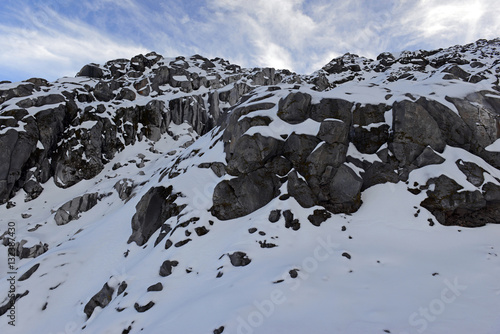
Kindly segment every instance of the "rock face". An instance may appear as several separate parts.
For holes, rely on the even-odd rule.
[[[84,312],[87,316],[89,319],[92,314],[95,308],[98,306],[102,308],[106,307],[112,299],[113,294],[115,290],[106,283],[99,292],[94,295],[87,303],[84,308]]]
[[[94,207],[97,203],[99,198],[99,193],[92,193],[90,194],[86,194],[82,196],[77,197],[61,206],[57,211],[54,218],[58,226],[59,225],[64,225],[70,222],[70,221],[78,219],[80,213],[88,211]]]
[[[167,59],[155,53],[109,61],[105,65],[87,64],[77,74],[87,80],[72,82],[72,87],[35,78],[18,84],[0,85],[0,203],[5,203],[22,189],[27,202],[36,199],[44,190],[44,184],[52,179],[58,187],[66,188],[97,176],[119,152],[139,141],[156,142],[165,138],[177,140],[171,131],[174,125],[188,124],[197,137],[217,128],[211,135],[224,145],[225,162],[204,162],[199,168],[210,168],[220,179],[212,195],[211,214],[222,221],[242,217],[263,207],[277,197],[284,200],[291,197],[306,209],[319,205],[330,213],[354,213],[360,208],[363,191],[377,184],[407,182],[415,170],[445,163],[446,148],[459,148],[479,157],[494,168],[500,168],[500,153],[491,147],[500,135],[499,63],[488,58],[500,42],[480,40],[475,43],[443,50],[404,52],[397,56],[385,52],[374,60],[347,53],[308,77],[269,68],[245,69],[219,58],[209,60],[199,55]],[[427,198],[421,203],[444,224],[474,225],[497,221],[497,179],[486,177],[488,168],[463,159],[455,164],[475,190],[466,192],[443,175],[428,179],[426,187],[408,189],[415,193],[426,190]],[[162,228],[158,242],[171,231],[163,223],[183,209],[175,204],[176,196],[171,186],[152,187],[137,204],[129,243],[145,244],[156,230]],[[65,225],[96,204],[96,194],[87,194],[66,203],[55,213],[57,225]],[[424,93],[405,88],[430,78],[448,93]],[[120,199],[128,202],[137,186],[132,180],[121,180],[114,185]],[[361,97],[355,89],[335,90],[346,83],[353,86],[358,80],[363,89],[373,89],[377,98]],[[467,83],[467,94],[458,95],[447,87],[460,82]],[[168,244],[179,247],[192,240],[187,239]],[[176,171],[162,174],[172,178],[180,174]],[[479,82],[482,86],[474,91],[473,84]],[[395,87],[397,81],[409,83]]]
[[[161,187],[153,187],[144,195],[136,206],[136,212],[132,219],[131,225],[133,232],[129,238],[128,243],[134,242],[140,246],[144,245],[155,231],[159,229],[166,220],[171,217],[179,214],[183,207],[179,206],[174,203],[179,195],[180,194],[172,193],[172,185],[167,188],[159,186]]]

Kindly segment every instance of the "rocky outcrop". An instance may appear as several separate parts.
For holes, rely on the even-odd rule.
[[[111,300],[114,292],[114,288],[110,287],[106,282],[101,290],[94,295],[87,303],[84,308],[84,312],[89,319],[97,306],[103,308],[107,306]]]
[[[67,202],[58,209],[54,217],[57,225],[65,225],[71,221],[79,218],[81,213],[88,211],[94,207],[97,203],[100,197],[98,193],[92,193],[77,197],[72,200]]]
[[[178,215],[183,208],[183,206],[178,206],[175,201],[179,195],[178,193],[173,193],[172,185],[167,188],[161,186],[159,187],[153,187],[144,195],[136,206],[136,212],[132,218],[131,227],[132,225],[132,233],[128,240],[128,243],[135,242],[137,245],[142,246],[148,241],[152,234],[156,232],[168,218]]]

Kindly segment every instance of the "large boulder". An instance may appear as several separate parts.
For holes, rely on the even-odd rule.
[[[98,203],[99,197],[99,193],[89,193],[82,196],[77,197],[72,200],[67,202],[58,209],[54,217],[57,225],[64,225],[68,223],[73,220],[77,220],[80,216],[81,213],[88,211],[94,207]]]
[[[274,198],[279,195],[279,188],[281,184],[277,176],[263,168],[244,175],[239,177],[222,181],[215,187],[213,197],[213,206],[210,210],[214,216],[222,220],[226,220],[241,217],[253,212],[267,204]]]
[[[170,217],[178,215],[184,207],[176,205],[175,201],[179,195],[178,193],[173,193],[172,185],[167,188],[161,186],[151,188],[141,199],[136,206],[136,212],[132,218],[131,224],[132,228],[132,233],[128,240],[128,243],[135,242],[140,246],[144,245],[149,239],[163,224]]]
[[[428,146],[438,152],[442,152],[447,144],[442,137],[438,124],[420,104],[405,100],[393,103],[393,124],[394,136],[393,141],[390,146],[394,155],[399,162],[400,166],[409,166],[424,150]]]

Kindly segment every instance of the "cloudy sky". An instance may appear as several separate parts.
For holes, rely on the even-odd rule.
[[[74,76],[83,65],[92,62],[100,63],[117,58],[127,58],[154,50],[165,56],[171,56],[200,54],[209,58],[221,57],[246,67],[265,66],[290,69],[298,73],[308,74],[321,67],[333,58],[348,52],[373,58],[381,52],[423,49],[433,49],[472,42],[480,38],[490,39],[500,36],[500,6],[497,0],[267,0],[0,0],[0,80],[20,81],[35,76],[52,80],[64,76]]]

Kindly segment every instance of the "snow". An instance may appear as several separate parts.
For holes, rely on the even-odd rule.
[[[0,333],[120,333],[130,325],[132,333],[209,333],[223,325],[225,333],[347,333],[485,333],[500,333],[500,255],[499,225],[491,224],[478,228],[439,225],[431,213],[419,205],[426,197],[425,190],[416,196],[407,190],[415,184],[424,185],[431,178],[445,174],[463,187],[462,192],[479,189],[469,182],[456,163],[459,159],[472,162],[484,169],[484,183],[500,184],[500,172],[482,159],[460,148],[448,146],[439,154],[446,162],[413,170],[407,182],[378,184],[363,191],[361,208],[353,214],[335,214],[318,227],[309,223],[308,216],[321,207],[303,208],[292,198],[284,200],[277,198],[250,215],[228,221],[220,221],[210,214],[213,190],[218,183],[235,176],[217,177],[210,168],[199,168],[200,163],[226,162],[219,126],[200,138],[188,123],[172,124],[158,142],[138,141],[117,154],[96,177],[65,189],[57,187],[52,179],[45,183],[43,192],[37,199],[24,203],[25,193],[21,189],[12,200],[17,205],[10,209],[0,206],[0,236],[11,221],[16,227],[16,241],[27,240],[25,247],[46,242],[50,250],[34,259],[16,259],[18,277],[36,264],[41,265],[29,280],[17,282],[16,291],[30,293],[17,301],[16,327],[9,326],[5,315],[0,317]],[[326,92],[316,92],[309,83],[301,86],[300,92],[311,94],[314,104],[326,97],[343,99],[362,104],[388,104],[410,98],[404,94],[411,91],[415,98],[431,98],[457,111],[445,97],[461,97],[478,90],[491,90],[490,79],[474,84],[457,81],[442,82],[439,73],[416,73],[418,80],[385,81],[388,74],[369,71],[357,80],[344,83]],[[180,216],[165,221],[175,229],[154,248],[154,242],[161,231],[156,231],[144,247],[126,243],[131,233],[131,220],[142,197],[152,186],[170,186],[181,194],[175,203],[187,205]],[[277,116],[279,100],[294,91],[293,85],[279,84],[270,97],[258,100],[269,93],[266,86],[254,89],[255,95],[238,107],[267,102],[274,103],[274,107],[249,113],[238,120],[264,115],[271,119],[269,126],[253,126],[244,135],[259,134],[281,140],[292,133],[314,135],[318,134],[320,123],[309,119],[299,124],[290,125]],[[105,195],[95,207],[65,225],[57,226],[54,219],[56,210],[72,198],[93,192]],[[111,302],[104,308],[97,307],[89,320],[83,312],[86,302],[106,284],[115,288]],[[268,221],[269,212],[276,209],[292,211],[301,224],[300,231],[285,228],[283,219],[274,224]],[[98,80],[86,78],[63,78],[52,84],[51,93],[87,84],[94,87]],[[0,305],[4,305],[9,286],[6,275],[7,251],[0,251]],[[113,186],[122,179],[131,179],[136,186],[130,199],[122,202]],[[363,154],[350,142],[347,155],[366,163],[381,162],[377,154]],[[246,267],[232,267],[227,254],[236,251],[246,252],[252,262]],[[103,103],[112,114],[117,108],[146,104],[152,99],[138,95],[136,101],[121,101],[120,106]],[[180,262],[169,277],[159,277],[159,268],[166,259]],[[167,102],[174,98],[194,95],[186,92],[165,92],[154,98]],[[167,237],[174,243],[191,238],[191,242],[181,247],[164,248]],[[134,304],[145,305],[152,300],[156,304],[147,312],[137,313]],[[366,129],[392,123],[392,110],[385,112],[385,123],[370,124]],[[164,288],[159,292],[148,292],[146,288],[160,281]],[[77,127],[89,130],[96,125],[96,121],[86,121]],[[14,104],[25,98],[9,100],[4,111],[17,108]],[[193,229],[202,226],[210,231],[199,238]],[[123,282],[127,282],[126,293],[118,295],[116,289]],[[498,140],[485,149],[500,153]],[[259,241],[277,244],[275,248],[260,248]],[[351,163],[344,163],[360,176],[362,170]],[[0,90],[18,87],[16,83],[0,85]],[[221,62],[215,62],[216,69],[224,79]],[[102,104],[97,101],[89,104],[78,103],[80,108]],[[288,272],[298,268],[298,278],[292,278]],[[200,217],[184,228],[181,224],[195,217]],[[169,178],[165,171],[179,172],[178,176]],[[216,91],[223,92],[235,87],[230,84]],[[201,88],[195,93],[202,95],[212,90]],[[42,109],[30,108],[28,112],[33,115]],[[142,169],[131,160],[144,161]],[[257,228],[260,233],[249,234],[249,228]],[[112,170],[118,162],[122,167]],[[176,80],[186,81],[185,75]],[[167,63],[176,59],[163,59]]]

